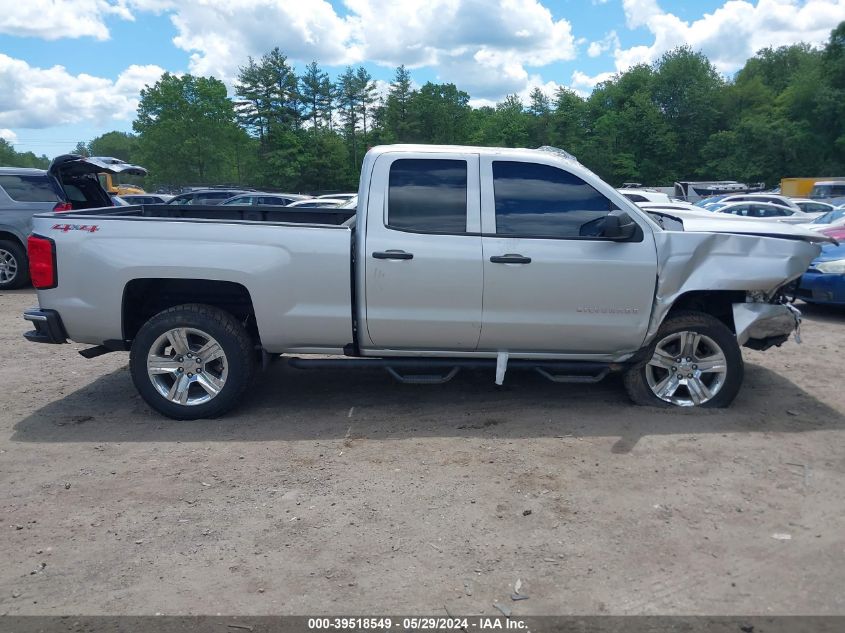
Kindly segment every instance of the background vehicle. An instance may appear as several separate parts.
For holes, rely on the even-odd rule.
[[[822,247],[822,252],[811,264],[806,273],[802,276],[796,296],[809,303],[817,303],[845,305],[845,244],[841,243],[837,245],[827,244]],[[840,238],[845,237],[845,230]]]
[[[780,195],[765,193],[753,193],[747,194],[727,195],[719,200],[720,203],[743,202],[757,202],[774,204],[791,209],[794,211],[802,211],[798,205],[788,197]]]
[[[774,223],[704,220],[713,230],[687,231],[683,221],[665,231],[644,212],[562,150],[538,150],[418,145],[374,147],[363,160],[357,209],[231,206],[217,210],[160,205],[71,213],[59,231],[53,214],[38,216],[29,244],[40,307],[23,315],[36,326],[24,336],[35,342],[62,343],[69,339],[97,346],[82,353],[90,358],[114,350],[130,350],[130,370],[138,392],[159,413],[181,419],[218,416],[233,406],[247,389],[258,359],[283,354],[320,357],[288,359],[292,367],[382,367],[404,382],[436,383],[448,380],[463,367],[489,368],[501,384],[507,369],[531,369],[558,382],[596,382],[612,371],[625,371],[625,386],[634,402],[662,406],[727,406],[742,386],[741,344],[764,350],[784,342],[797,325],[797,312],[784,303],[783,288],[801,276],[827,237]]]
[[[249,192],[251,193],[240,194],[224,201],[220,204],[227,205],[267,205],[286,206],[296,201],[309,199],[308,196],[293,194],[282,194],[258,192]]]
[[[776,204],[765,202],[728,202],[724,201],[708,207],[710,211],[721,214],[729,214],[752,219],[766,219],[793,224],[806,223],[812,220],[814,216]]]
[[[635,203],[650,202],[660,202],[667,203],[671,201],[670,197],[664,193],[656,191],[651,191],[647,189],[626,189],[622,188],[617,190],[628,199]]]
[[[125,194],[120,197],[131,205],[140,204],[164,204],[174,197],[174,196],[167,194],[155,194],[146,193],[142,194]]]
[[[780,194],[794,198],[807,198],[810,194],[815,184],[821,181],[835,181],[841,179],[826,177],[804,177],[800,178],[785,178],[781,179],[780,190]]]
[[[176,195],[165,203],[169,205],[219,205],[224,201],[239,194],[250,193],[249,191],[240,189],[199,189]]]
[[[96,179],[97,170],[134,171],[140,175],[146,174],[145,170],[124,164],[101,164],[98,160],[72,155],[56,157],[49,170],[22,168],[0,168],[0,290],[20,288],[29,282],[28,259],[25,245],[27,237],[31,231],[31,220],[33,215],[47,211],[66,211],[91,207],[112,206],[112,201]]]
[[[839,225],[822,230],[820,233],[832,238],[837,241],[841,242],[845,242],[845,226]]]
[[[97,174],[101,184],[108,194],[120,196],[131,194],[141,194],[145,193],[143,189],[138,183],[126,182],[121,182],[118,178],[117,173],[121,173],[121,178],[129,177],[136,178],[147,174],[146,170],[141,167],[133,165],[129,165],[134,169],[130,172],[126,171],[119,172],[109,171],[103,171]],[[88,157],[92,160],[104,165],[128,165],[126,162],[117,158],[105,156],[98,156],[94,157]]]
[[[288,207],[301,208],[320,208],[337,207],[344,204],[348,200],[329,198],[322,198],[316,199],[308,199],[296,201],[287,205]]]
[[[316,197],[319,199],[336,199],[347,200],[358,195],[357,193],[339,193],[335,194],[324,194]]]
[[[845,197],[845,180],[829,180],[825,181],[819,181],[815,183],[808,197],[813,200],[832,201]]]
[[[709,208],[713,205],[720,202],[727,197],[727,194],[723,194],[721,195],[715,195],[702,198],[692,203],[694,206],[702,208]]]
[[[833,227],[845,225],[845,207],[835,207],[833,210],[815,218],[807,224],[802,226],[811,230],[821,231]]]
[[[792,200],[803,212],[819,217],[828,213],[836,208],[835,206],[828,203],[800,198],[792,198]]]
[[[356,194],[345,202],[337,207],[339,209],[356,209],[358,202],[358,195]]]
[[[764,190],[764,183],[748,184],[735,181],[724,180],[722,181],[682,181],[674,183],[675,197],[681,199],[691,202],[695,202],[700,199],[722,194],[741,193],[760,191]]]

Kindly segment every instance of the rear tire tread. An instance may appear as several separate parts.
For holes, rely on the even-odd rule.
[[[187,420],[218,417],[237,405],[253,379],[256,365],[255,361],[254,342],[241,323],[230,313],[207,304],[182,304],[167,309],[155,315],[143,325],[134,340],[130,354],[130,369],[136,388],[147,403],[153,408],[164,415],[178,420]],[[224,348],[230,366],[225,389],[209,402],[194,406],[179,405],[166,400],[154,389],[147,373],[146,358],[153,341],[164,331],[179,326],[194,327],[212,334]],[[226,346],[225,336],[231,337],[235,346]],[[220,332],[207,331],[211,325],[211,329],[219,328]]]

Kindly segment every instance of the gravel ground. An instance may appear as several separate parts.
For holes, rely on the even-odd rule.
[[[594,386],[555,385],[532,374],[509,373],[505,389],[495,389],[489,374],[465,372],[443,386],[399,386],[381,371],[296,371],[279,362],[259,377],[244,406],[220,421],[174,422],[151,413],[132,388],[123,353],[86,361],[75,353],[81,346],[39,346],[23,341],[21,311],[37,302],[31,290],[0,294],[1,385],[0,437],[0,613],[17,614],[420,614],[497,614],[492,602],[506,604],[517,614],[845,614],[845,385],[841,350],[845,344],[845,311],[805,306],[804,345],[791,342],[765,353],[746,351],[746,385],[731,409],[711,411],[667,411],[631,406],[617,378]],[[527,600],[511,601],[517,579]]]

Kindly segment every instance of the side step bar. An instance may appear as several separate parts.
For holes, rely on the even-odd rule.
[[[449,381],[462,369],[496,369],[496,359],[470,358],[408,358],[404,357],[388,358],[333,358],[305,359],[291,356],[288,360],[288,365],[297,369],[318,369],[323,368],[344,369],[383,368],[398,381],[409,384],[441,384]],[[544,361],[515,359],[508,362],[508,369],[523,369],[532,370],[551,381],[561,383],[593,383],[602,380],[608,373],[622,369],[624,365],[616,363],[607,363],[587,361]]]

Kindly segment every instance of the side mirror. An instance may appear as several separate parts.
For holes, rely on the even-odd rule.
[[[606,216],[602,236],[610,240],[623,242],[626,241],[640,241],[643,235],[641,227],[629,216],[627,212],[619,210],[615,210]]]

